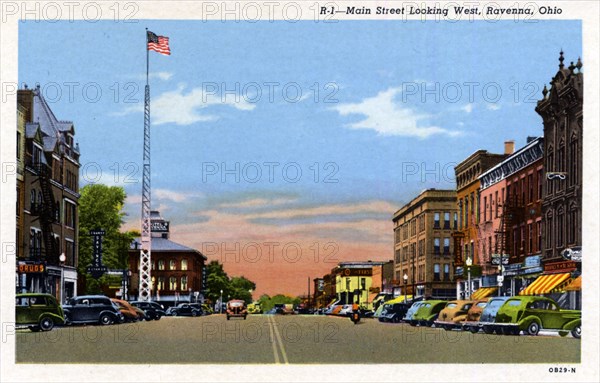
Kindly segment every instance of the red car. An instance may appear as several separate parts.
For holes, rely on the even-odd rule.
[[[245,321],[248,314],[246,305],[245,301],[241,300],[231,300],[227,303],[226,310],[227,321],[232,317],[243,317]]]

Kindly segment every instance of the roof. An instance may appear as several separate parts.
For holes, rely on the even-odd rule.
[[[151,237],[151,251],[170,252],[194,252],[200,255],[205,259],[208,259],[200,251],[172,241],[168,239],[160,237]],[[134,239],[130,246],[131,251],[132,250],[136,249],[136,245],[137,243],[137,248],[141,249],[141,240],[139,237]]]

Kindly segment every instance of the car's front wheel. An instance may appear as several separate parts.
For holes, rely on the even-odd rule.
[[[113,323],[114,321],[113,317],[109,314],[102,314],[99,319],[100,324],[105,325],[109,325]]]
[[[540,329],[540,327],[536,321],[530,323],[527,329],[527,334],[534,336],[538,334]]]
[[[572,336],[575,338],[580,339],[581,337],[581,325],[577,325],[571,332]]]
[[[469,326],[468,327],[469,331],[474,334],[478,333],[479,332],[479,328],[477,326],[473,325]]]
[[[42,331],[49,331],[53,329],[54,325],[54,321],[49,317],[45,317],[40,320],[39,326]]]

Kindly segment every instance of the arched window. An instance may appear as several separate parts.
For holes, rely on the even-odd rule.
[[[187,259],[182,259],[181,262],[181,270],[185,271],[188,270],[188,263]]]
[[[163,259],[159,259],[161,260],[158,260],[158,270],[165,270],[165,261]]]
[[[175,276],[171,276],[169,280],[169,289],[172,290],[177,290],[177,278]]]
[[[182,276],[181,279],[181,290],[188,290],[188,280],[187,276]]]
[[[176,270],[176,261],[173,259],[172,258],[169,262],[169,270]]]

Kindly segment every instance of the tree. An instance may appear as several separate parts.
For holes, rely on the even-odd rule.
[[[244,300],[249,304],[252,300],[252,295],[250,290],[256,290],[256,284],[243,276],[230,278],[224,270],[222,264],[215,260],[213,260],[206,265],[208,275],[207,276],[207,291],[206,295],[211,301],[215,302],[221,298],[221,289],[223,292],[223,300],[227,300],[227,297]]]
[[[101,293],[101,287],[106,281],[106,276],[96,280],[87,274],[86,268],[92,264],[92,237],[88,234],[91,229],[103,229],[106,233],[103,239],[103,264],[109,268],[124,269],[128,267],[127,251],[132,240],[137,233],[133,232],[121,233],[120,229],[123,223],[124,212],[122,210],[126,197],[126,193],[122,187],[99,184],[88,184],[81,189],[81,196],[79,200],[79,231],[80,235],[79,248],[78,273],[85,276],[85,293]]]

